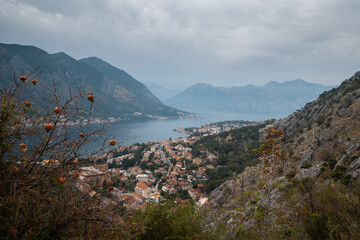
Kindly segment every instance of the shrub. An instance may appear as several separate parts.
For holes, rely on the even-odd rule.
[[[105,213],[101,198],[91,196],[85,191],[81,191],[77,188],[79,167],[89,161],[90,157],[83,152],[84,146],[99,135],[101,131],[91,131],[84,125],[73,125],[72,120],[84,117],[89,120],[91,116],[83,113],[77,102],[78,99],[83,97],[83,92],[64,100],[59,97],[55,84],[52,90],[53,102],[48,104],[52,107],[48,110],[37,109],[36,102],[32,99],[25,99],[26,94],[38,86],[29,83],[25,80],[19,81],[14,78],[14,86],[1,90],[0,112],[0,230],[2,239],[37,239],[80,238],[96,238],[100,235],[104,236],[105,229],[114,227],[113,223],[108,218],[113,217]],[[34,73],[25,75],[29,79]],[[91,110],[93,102],[91,102],[89,107]]]

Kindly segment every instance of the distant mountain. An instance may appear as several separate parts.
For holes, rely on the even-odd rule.
[[[23,46],[15,44],[0,44],[0,88],[6,88],[13,85],[14,71],[18,75],[27,73],[39,66],[41,74],[37,78],[38,82],[37,87],[25,93],[27,97],[33,99],[40,108],[44,108],[48,107],[49,103],[53,102],[49,93],[52,88],[54,81],[58,93],[64,101],[71,95],[85,89],[86,93],[91,91],[95,96],[95,107],[94,116],[101,117],[119,117],[123,119],[142,119],[163,117],[172,118],[187,117],[189,113],[166,106],[157,98],[141,83],[124,71],[119,69],[100,59],[95,57],[77,60],[62,52],[54,54],[50,54],[34,46]],[[85,104],[87,100],[84,98],[79,101]]]
[[[281,115],[287,115],[302,107],[308,102],[313,100],[321,93],[332,88],[332,87],[319,84],[309,83],[298,78],[297,80],[289,81],[283,83],[275,82],[270,82],[262,86],[249,85],[240,87],[214,87],[209,84],[197,84],[190,87],[181,93],[164,102],[171,106],[195,112],[208,111],[236,112],[239,113],[253,113]]]
[[[163,102],[175,96],[181,92],[185,89],[185,87],[180,89],[181,88],[176,88],[160,85],[162,84],[144,82],[144,85],[157,97]]]

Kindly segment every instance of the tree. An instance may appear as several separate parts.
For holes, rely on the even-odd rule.
[[[37,77],[36,70],[18,78],[14,73],[14,86],[0,90],[1,97],[0,104],[0,225],[1,239],[21,239],[96,238],[100,236],[106,236],[106,228],[117,232],[120,228],[115,225],[121,218],[109,213],[110,206],[104,206],[98,194],[92,197],[89,192],[78,188],[80,166],[86,165],[97,151],[88,154],[84,149],[87,144],[103,135],[103,130],[90,131],[89,125],[94,101],[94,95],[88,93],[89,106],[84,107],[79,104],[78,100],[87,96],[83,90],[77,94],[70,93],[70,99],[63,99],[58,92],[54,81],[53,89],[47,93],[52,95],[54,101],[50,103],[48,109],[38,109],[34,99],[26,99],[27,93],[36,88],[35,81],[29,79]],[[80,119],[86,120],[87,124],[75,123]],[[106,149],[103,143],[98,151]],[[112,209],[110,213],[114,213],[117,209]],[[84,109],[89,109],[87,115]]]
[[[270,239],[278,237],[285,238],[292,236],[291,228],[292,224],[288,217],[293,214],[291,206],[288,204],[291,200],[294,191],[293,182],[282,178],[277,178],[274,176],[279,176],[284,172],[285,163],[289,162],[290,158],[285,152],[283,148],[283,131],[278,131],[274,128],[269,128],[264,130],[264,139],[260,145],[259,149],[253,149],[250,151],[261,154],[260,158],[263,164],[255,174],[258,176],[256,184],[251,185],[246,188],[239,199],[242,203],[242,207],[236,209],[238,216],[238,221],[236,222],[240,235],[246,236],[252,238]]]

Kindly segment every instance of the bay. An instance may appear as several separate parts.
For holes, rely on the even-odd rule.
[[[199,127],[206,124],[222,121],[233,120],[238,120],[261,121],[273,118],[281,118],[285,116],[281,116],[250,114],[233,113],[215,112],[200,112],[202,119],[179,119],[157,120],[151,120],[131,122],[120,122],[112,123],[110,127],[105,128],[106,132],[115,138],[120,145],[124,146],[131,145],[135,143],[146,143],[156,141],[166,140],[170,138],[187,137],[186,133],[177,132],[172,130],[177,128],[194,127]]]

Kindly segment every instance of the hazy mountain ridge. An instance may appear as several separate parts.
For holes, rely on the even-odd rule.
[[[299,79],[293,81],[289,81],[282,83],[274,82],[270,82],[262,86],[249,85],[240,87],[236,86],[227,88],[225,87],[214,87],[209,84],[195,84],[176,96],[164,102],[168,105],[192,111],[223,111],[245,113],[287,115],[302,107],[308,102],[315,99],[320,93],[333,87],[310,83]]]
[[[270,174],[263,174],[267,170],[272,171],[272,168],[262,163],[255,166],[246,168],[244,172],[237,175],[231,180],[225,182],[211,193],[208,202],[205,206],[209,227],[214,227],[219,219],[224,220],[231,228],[235,209],[241,209],[241,213],[246,219],[243,225],[249,229],[258,221],[250,216],[257,206],[266,206],[267,210],[276,217],[275,212],[288,207],[286,201],[281,200],[284,196],[280,185],[292,183],[292,177],[300,181],[305,180],[310,182],[312,186],[318,186],[314,191],[320,191],[330,184],[332,186],[344,185],[350,189],[350,183],[360,179],[360,119],[359,115],[360,109],[360,72],[357,72],[354,76],[343,82],[340,86],[320,95],[318,99],[309,103],[303,108],[283,119],[276,121],[272,126],[279,130],[284,130],[286,148],[291,157],[291,163],[280,172],[275,171]],[[256,204],[252,204],[250,199],[245,195],[248,190],[252,193],[257,191],[264,194]],[[273,187],[267,193],[263,192],[263,183],[271,183]],[[303,239],[304,236],[294,236],[294,239]],[[302,200],[298,199],[297,204]],[[292,214],[288,210],[287,214]],[[304,199],[308,198],[305,194]],[[358,213],[354,210],[353,214]]]
[[[37,78],[38,80],[37,87],[25,94],[36,103],[41,108],[45,108],[51,101],[44,92],[52,88],[53,80],[56,85],[58,92],[64,100],[72,94],[85,89],[86,93],[91,91],[95,96],[95,109],[94,116],[109,117],[119,117],[125,119],[153,118],[160,117],[172,118],[185,117],[189,113],[166,106],[147,89],[144,85],[122,70],[116,68],[102,60],[95,57],[77,60],[62,52],[50,54],[34,46],[25,46],[14,44],[0,44],[0,87],[5,88],[13,85],[14,71],[18,75],[27,73],[38,67],[41,73]],[[79,101],[85,105],[87,100],[83,99]]]
[[[175,96],[184,90],[183,89],[182,87],[166,86],[168,85],[164,86],[162,84],[146,82],[143,84],[157,97],[163,102]]]

